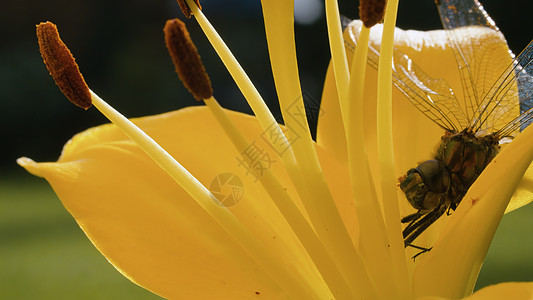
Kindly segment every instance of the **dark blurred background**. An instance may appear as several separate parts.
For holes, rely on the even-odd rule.
[[[85,111],[70,104],[55,85],[42,62],[35,37],[35,25],[42,21],[52,21],[59,26],[61,36],[73,52],[89,86],[104,99],[129,118],[161,113],[192,105],[198,105],[178,80],[164,45],[162,30],[166,19],[178,17],[185,20],[174,0],[143,1],[104,0],[3,1],[0,5],[0,26],[2,30],[0,46],[0,107],[6,114],[0,118],[1,145],[0,150],[0,261],[0,289],[5,291],[6,283],[16,289],[17,284],[30,286],[40,286],[56,299],[74,297],[58,297],[58,293],[80,292],[81,286],[93,291],[108,291],[110,294],[86,295],[87,299],[117,298],[131,291],[137,297],[153,297],[128,282],[112,269],[82,235],[46,185],[23,171],[15,162],[18,157],[27,156],[37,161],[53,161],[57,159],[65,142],[76,133],[93,126],[107,122],[95,108]],[[259,0],[203,0],[204,12],[232,50],[275,114],[279,114],[266,45]],[[318,101],[329,57],[322,0],[296,0],[298,21],[296,27],[297,47],[302,86],[307,95]],[[517,53],[526,46],[532,36],[531,1],[484,1],[485,7],[505,35],[512,50]],[[193,19],[185,22],[199,50],[214,87],[215,95],[224,107],[250,113],[248,106],[196,23]],[[442,28],[432,0],[405,1],[400,1],[398,27],[423,30]],[[62,263],[80,264],[78,256],[91,257],[96,261],[59,272],[58,291],[45,289],[49,284],[44,275]],[[341,13],[352,19],[358,16],[356,1],[340,0]],[[64,236],[56,241],[46,235],[55,230]],[[5,292],[10,296],[31,298],[38,294],[20,294]],[[61,284],[67,277],[76,281],[73,287]],[[102,267],[93,272],[83,268],[98,264]],[[47,252],[50,260],[42,262]]]
[[[0,150],[0,171],[16,169],[15,159],[22,155],[41,161],[56,160],[64,143],[77,132],[106,121],[95,108],[85,112],[68,103],[48,74],[38,51],[35,34],[35,24],[49,20],[58,24],[62,38],[72,50],[90,87],[103,98],[128,117],[134,117],[155,114],[197,104],[178,80],[164,45],[162,27],[168,18],[184,18],[174,0],[144,1],[111,1],[105,0],[81,1],[52,0],[46,1],[20,0],[16,1],[3,1],[0,7],[0,25],[3,31],[0,47],[0,104],[5,114],[0,120],[2,143]],[[269,105],[277,110],[276,99],[264,35],[259,0],[203,0],[204,11],[241,63]],[[297,45],[302,87],[310,97],[319,100],[325,72],[329,59],[322,0],[297,0],[302,4],[301,10],[309,9],[301,18],[311,23],[296,24]],[[198,47],[213,83],[215,96],[227,108],[250,112],[246,102],[193,19],[186,21],[194,41]],[[533,21],[518,11],[529,11],[533,4],[523,1],[506,2],[493,0],[485,3],[486,8],[506,36],[513,51],[518,53],[530,40]],[[422,30],[442,28],[433,1],[401,1],[397,26]],[[356,1],[340,0],[341,13],[353,19],[358,15]],[[319,18],[314,19],[313,10],[316,3]]]

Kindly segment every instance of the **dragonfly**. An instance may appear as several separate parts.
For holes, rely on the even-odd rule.
[[[406,224],[403,230],[405,247],[411,246],[421,251],[415,257],[432,249],[418,246],[413,243],[428,227],[445,214],[449,215],[455,210],[470,187],[489,163],[499,153],[501,142],[510,140],[527,127],[533,121],[533,41],[516,57],[508,50],[506,59],[512,62],[506,67],[497,69],[492,62],[503,57],[494,55],[496,43],[505,42],[503,35],[478,0],[437,0],[436,4],[450,45],[455,57],[462,85],[462,96],[459,100],[456,94],[446,80],[429,76],[407,55],[394,48],[393,59],[393,83],[410,101],[418,110],[442,128],[444,132],[434,157],[409,170],[399,178],[399,185],[410,204],[417,211],[402,218],[401,222]],[[492,31],[497,38],[479,45],[473,38],[480,28]],[[372,67],[377,68],[379,56],[379,50],[369,44],[368,62]],[[346,49],[353,51],[356,43],[355,39],[345,39]],[[487,82],[488,72],[501,75],[493,82]],[[344,19],[343,25],[347,25]]]

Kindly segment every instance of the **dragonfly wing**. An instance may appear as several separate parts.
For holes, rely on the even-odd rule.
[[[410,57],[395,48],[393,60],[393,83],[415,106],[418,109],[434,122],[444,129],[448,130],[459,131],[467,125],[468,121],[461,108],[449,84],[443,79],[432,78],[416,65]],[[348,27],[349,32],[345,36],[345,45],[347,50],[353,52],[357,42],[358,32],[358,26]],[[379,58],[379,45],[374,45],[370,44],[368,54],[368,62],[373,68],[377,69]]]
[[[498,29],[494,22],[486,12],[481,4],[476,0],[438,0],[436,3],[445,29],[454,29],[459,27],[463,27],[475,25],[486,27],[496,30]]]
[[[505,39],[491,18],[477,0],[439,0],[437,5],[442,21],[455,55],[462,82],[464,102],[461,103],[469,122],[469,126],[477,122],[482,110],[487,110],[488,103],[482,102],[490,93],[495,81],[506,69],[513,57],[507,46]],[[487,35],[482,40],[472,38],[480,35]]]
[[[517,61],[521,67],[517,69],[516,73],[518,78],[517,80],[519,97],[520,103],[520,111],[522,116],[527,116],[523,122],[521,122],[520,129],[521,131],[531,124],[533,115],[532,108],[533,110],[533,41],[531,41],[526,48],[518,57]]]
[[[505,92],[499,92],[505,95],[499,98],[496,97],[499,109],[495,109],[496,113],[494,119],[499,115],[504,116],[494,123],[505,121],[502,125],[497,127],[499,136],[513,136],[524,129],[532,123],[533,117],[533,40],[528,45],[510,66],[503,77],[500,81],[504,83],[502,88],[499,88]]]
[[[468,125],[466,117],[452,89],[446,80],[438,78],[433,78],[426,74],[422,69],[417,66],[409,56],[395,49],[393,59],[393,83],[410,99],[413,104],[427,116],[446,129],[453,130],[457,132]]]

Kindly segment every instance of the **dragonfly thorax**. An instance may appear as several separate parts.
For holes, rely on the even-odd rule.
[[[442,141],[437,151],[435,159],[441,162],[449,172],[451,181],[449,193],[452,198],[452,204],[458,204],[469,188],[489,163],[499,152],[499,139],[497,135],[493,134],[478,137],[472,132],[467,129],[459,133],[447,132],[441,139]],[[455,205],[451,208],[455,209]]]
[[[400,187],[413,207],[421,212],[430,211],[440,206],[447,206],[454,210],[460,202],[468,189],[499,151],[498,137],[493,134],[480,137],[476,137],[471,131],[466,130],[458,133],[448,131],[442,138],[434,159],[428,160],[422,163],[415,168],[409,170],[406,175],[400,177]]]

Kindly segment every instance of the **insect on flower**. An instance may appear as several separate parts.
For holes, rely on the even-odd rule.
[[[505,42],[503,35],[481,5],[477,0],[442,0],[436,2],[448,39],[456,59],[462,85],[462,96],[458,96],[444,79],[432,78],[421,70],[409,56],[395,49],[393,60],[393,83],[420,111],[438,125],[445,130],[434,158],[423,162],[399,178],[400,187],[409,202],[417,211],[402,218],[401,222],[407,224],[403,231],[405,246],[410,246],[421,250],[420,254],[430,250],[413,244],[415,239],[445,213],[449,214],[455,210],[470,187],[492,159],[498,154],[501,144],[511,139],[530,124],[533,118],[533,42],[515,59],[510,50],[502,54],[497,48]],[[491,33],[495,37],[482,44],[476,43],[472,38],[480,29]],[[369,64],[377,68],[379,53],[375,48],[369,47]],[[501,74],[496,81],[489,82],[490,74]],[[508,59],[511,63],[500,68],[503,59]],[[346,41],[348,45],[354,41]]]

